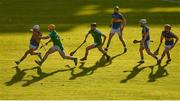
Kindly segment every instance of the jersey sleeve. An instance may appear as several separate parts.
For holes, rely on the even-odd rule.
[[[119,13],[119,18],[122,19],[124,18],[123,14]]]
[[[164,31],[162,31],[160,39],[160,42],[162,42],[164,38]]]
[[[149,28],[145,28],[145,32],[148,33],[149,32]]]
[[[176,38],[176,36],[173,32],[172,34],[173,38]]]
[[[164,38],[164,33],[166,32],[162,31],[161,36],[162,37]]]
[[[144,27],[142,32],[144,33],[148,33],[149,32],[149,28],[145,27],[145,29]]]
[[[51,37],[51,33],[49,33],[48,36]]]
[[[104,35],[104,33],[99,31],[98,32],[102,35]]]
[[[104,35],[103,31],[102,33],[101,31],[101,35]]]

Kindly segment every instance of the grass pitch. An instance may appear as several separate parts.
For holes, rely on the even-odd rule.
[[[176,46],[171,52],[172,61],[170,64],[166,64],[164,59],[161,67],[155,66],[156,61],[145,53],[145,64],[138,64],[139,58],[139,44],[133,45],[132,40],[141,38],[140,29],[138,25],[138,20],[141,18],[147,18],[149,22],[150,32],[151,38],[154,42],[150,44],[151,51],[154,51],[158,45],[161,32],[165,23],[169,23],[173,25],[173,32],[177,34],[180,38],[180,23],[179,25],[180,10],[179,3],[173,2],[169,2],[158,0],[136,0],[136,3],[132,0],[117,0],[113,1],[109,0],[88,0],[85,2],[82,0],[55,0],[51,1],[45,0],[40,0],[33,2],[34,0],[9,0],[11,1],[4,0],[0,0],[0,11],[4,13],[0,15],[2,19],[0,19],[0,69],[0,99],[180,99],[180,80],[179,82],[180,74],[180,67],[179,41]],[[97,49],[91,50],[88,59],[85,63],[79,63],[77,67],[74,67],[73,61],[63,60],[58,53],[51,55],[40,69],[33,61],[38,57],[32,56],[27,57],[17,68],[14,61],[20,58],[28,47],[31,34],[27,32],[33,24],[40,24],[43,35],[47,35],[47,26],[49,23],[53,23],[57,25],[57,30],[61,36],[65,51],[68,54],[78,46],[82,42],[86,32],[89,30],[89,23],[96,21],[99,25],[98,28],[108,36],[109,32],[108,24],[110,20],[113,5],[119,5],[122,10],[122,13],[127,17],[128,24],[124,31],[124,38],[127,44],[128,52],[122,55],[123,49],[122,44],[120,43],[117,35],[114,37],[110,46],[109,53],[112,57],[110,62],[106,62],[104,58]],[[85,50],[85,46],[93,43],[92,37],[89,37],[86,44],[74,55],[79,58],[83,57]],[[52,44],[49,44],[46,48],[50,48]],[[45,52],[42,48],[40,51],[44,54]],[[162,45],[160,52],[161,55],[163,47]]]

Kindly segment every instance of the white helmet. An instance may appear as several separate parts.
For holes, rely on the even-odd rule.
[[[40,26],[38,25],[34,25],[33,28],[33,30],[40,30]]]
[[[144,25],[145,24],[147,24],[147,20],[145,19],[141,19],[139,22]]]

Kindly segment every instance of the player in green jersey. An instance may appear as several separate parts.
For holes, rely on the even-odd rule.
[[[53,47],[52,47],[47,51],[45,55],[41,61],[35,61],[38,65],[42,65],[42,63],[46,60],[49,55],[57,51],[58,51],[62,58],[65,59],[73,60],[75,64],[76,65],[77,65],[78,59],[74,57],[68,56],[65,55],[64,49],[62,44],[60,40],[60,38],[58,34],[55,30],[55,25],[54,24],[50,24],[48,27],[48,29],[50,32],[51,33],[47,36],[41,38],[44,39],[49,39],[50,37],[50,40],[46,43],[44,44],[46,45],[51,42],[53,42]]]
[[[94,44],[87,46],[86,49],[85,56],[80,60],[82,61],[87,60],[87,55],[88,57],[89,50],[96,48],[98,48],[101,53],[102,51],[103,55],[105,55],[108,61],[109,61],[110,57],[109,54],[108,56],[105,50],[103,50],[102,46],[104,45],[106,38],[107,37],[96,28],[96,23],[92,23],[91,25],[91,29],[90,30],[85,37],[84,43],[85,41],[86,43],[86,40],[89,34],[91,34],[94,39]],[[103,36],[104,38],[103,43],[101,37]]]

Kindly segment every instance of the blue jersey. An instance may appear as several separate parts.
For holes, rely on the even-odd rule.
[[[117,13],[113,13],[112,16],[112,18],[117,19],[123,19],[123,16],[121,14]],[[119,22],[113,22],[112,24],[112,28],[115,29],[117,29],[121,27],[121,23]]]
[[[174,44],[174,40],[175,36],[172,32],[168,32],[164,31],[163,30],[162,35],[165,39],[165,45],[173,45]]]
[[[149,29],[147,26],[144,26],[142,29],[142,40],[145,36],[145,33],[149,33]],[[145,41],[149,41],[150,39],[150,38],[149,34],[148,35],[145,40]]]
[[[39,42],[37,42],[37,40],[33,37],[31,37],[30,44],[35,46],[39,46]],[[42,36],[42,33],[40,31],[36,31],[36,33],[39,35],[37,36]]]

